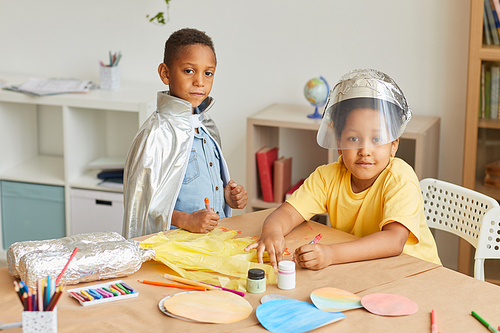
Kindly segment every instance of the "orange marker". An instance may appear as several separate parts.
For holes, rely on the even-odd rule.
[[[204,201],[205,203],[206,210],[209,212],[211,212],[210,206],[209,205],[209,201],[208,197],[205,197]]]

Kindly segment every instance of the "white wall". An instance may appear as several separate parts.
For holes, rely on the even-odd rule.
[[[389,74],[403,90],[414,113],[420,115],[436,115],[441,117],[441,134],[439,179],[461,184],[462,173],[470,0],[306,0],[171,0],[169,22],[164,26],[157,26],[148,22],[145,16],[164,10],[164,0],[43,0],[0,1],[0,73],[22,74],[41,77],[60,76],[98,80],[98,61],[106,59],[109,50],[122,52],[121,70],[122,80],[158,82],[157,66],[162,61],[164,42],[172,32],[184,27],[193,27],[207,32],[214,39],[218,63],[212,95],[217,102],[211,113],[219,127],[232,178],[245,184],[245,121],[248,116],[272,103],[290,103],[308,105],[301,91],[307,79],[321,75],[333,86],[342,74],[354,68],[376,68]]]

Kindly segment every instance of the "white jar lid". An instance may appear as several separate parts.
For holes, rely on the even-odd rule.
[[[280,261],[278,265],[278,269],[281,271],[285,271],[290,272],[295,270],[295,263],[294,261],[284,260],[282,261]]]

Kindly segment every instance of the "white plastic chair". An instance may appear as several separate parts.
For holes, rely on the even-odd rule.
[[[449,232],[458,236],[467,241],[476,249],[474,271],[474,277],[484,281],[484,259],[500,258],[500,205],[496,200],[488,196],[467,188],[446,182],[430,178],[420,180],[420,185],[423,196],[426,220],[429,227]]]

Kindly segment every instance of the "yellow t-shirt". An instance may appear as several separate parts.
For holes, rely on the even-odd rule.
[[[380,231],[384,225],[396,221],[405,226],[411,232],[402,252],[441,265],[434,239],[426,223],[421,192],[418,179],[412,168],[405,162],[398,158],[392,158],[389,164],[381,173],[371,187],[360,193],[353,193],[351,186],[351,173],[345,166],[340,155],[338,162],[318,167],[305,181],[303,185],[287,200],[300,214],[306,220],[317,214],[328,212],[332,227],[359,237],[363,237]]]

